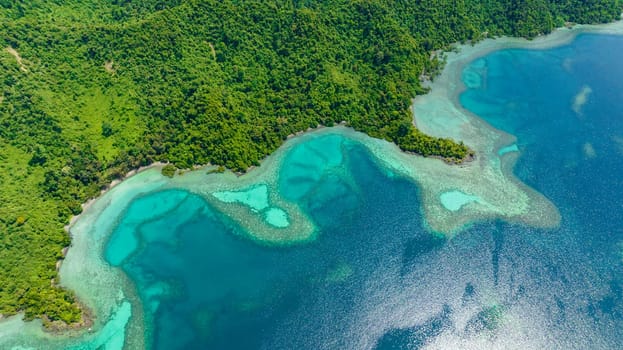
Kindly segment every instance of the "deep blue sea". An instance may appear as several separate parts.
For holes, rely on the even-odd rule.
[[[338,140],[346,164],[340,172],[327,171],[312,177],[293,177],[278,184],[285,197],[295,200],[320,228],[318,238],[310,243],[281,247],[260,244],[246,238],[237,226],[197,196],[177,189],[157,192],[134,201],[112,236],[136,233],[140,248],[126,260],[117,261],[113,250],[104,252],[109,262],[123,269],[136,285],[146,311],[147,342],[154,349],[402,349],[437,348],[576,349],[623,348],[623,37],[583,34],[570,44],[549,50],[512,49],[493,52],[466,68],[467,73],[480,75],[482,84],[468,89],[459,97],[461,105],[498,128],[516,136],[520,154],[514,174],[550,199],[562,213],[560,229],[540,230],[499,221],[479,223],[450,239],[429,233],[423,226],[417,186],[404,178],[388,177],[361,145],[346,139]],[[146,221],[140,217],[152,204],[166,199],[178,202],[169,212]],[[298,145],[321,155],[325,146],[322,138]],[[284,174],[308,161],[291,156],[282,166]]]

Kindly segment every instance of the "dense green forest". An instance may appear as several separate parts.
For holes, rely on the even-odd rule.
[[[0,314],[10,315],[24,310],[27,318],[42,317],[47,321],[79,322],[81,314],[73,293],[59,288],[55,265],[71,240],[62,228],[88,198],[96,196],[110,181],[139,166],[162,160],[183,168],[212,162],[241,172],[278,148],[289,134],[312,127],[343,122],[370,135],[395,142],[404,150],[460,162],[470,152],[463,144],[424,135],[413,127],[409,107],[411,97],[426,92],[419,79],[438,73],[443,63],[430,53],[448,48],[448,44],[501,35],[536,36],[568,22],[607,22],[620,18],[621,0],[271,0],[259,1],[237,0],[55,0],[0,0]]]

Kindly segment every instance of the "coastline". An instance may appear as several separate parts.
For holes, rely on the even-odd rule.
[[[537,226],[550,227],[557,225],[557,210],[551,207],[549,201],[512,176],[512,168],[518,155],[516,151],[503,156],[494,156],[499,148],[515,141],[514,137],[493,128],[476,116],[471,115],[457,104],[459,95],[465,87],[461,82],[460,75],[466,64],[493,51],[508,48],[543,49],[563,45],[573,40],[580,33],[623,34],[623,22],[619,21],[614,24],[595,26],[578,26],[571,29],[559,29],[550,35],[539,37],[531,41],[513,38],[487,39],[474,45],[462,45],[459,53],[449,53],[447,62],[441,75],[432,82],[430,94],[415,98],[412,107],[415,122],[422,131],[434,136],[449,137],[448,131],[459,137],[468,137],[463,141],[476,144],[484,155],[477,150],[477,158],[467,164],[452,165],[454,174],[444,179],[452,181],[442,189],[423,178],[434,172],[447,171],[440,159],[417,157],[400,151],[403,155],[394,154],[397,146],[342,127],[329,128],[321,126],[294,134],[274,154],[263,160],[259,168],[251,168],[241,177],[229,172],[211,179],[228,179],[230,187],[217,184],[194,186],[194,191],[205,196],[219,188],[231,190],[232,182],[237,189],[258,181],[274,180],[275,173],[269,168],[274,168],[286,150],[305,139],[305,135],[321,135],[335,133],[343,133],[366,145],[377,161],[387,167],[413,179],[422,188],[428,187],[431,191],[424,191],[420,199],[427,218],[427,223],[432,231],[454,234],[473,221],[467,220],[477,214],[479,220],[500,217]],[[137,196],[161,188],[179,187],[205,177],[205,170],[211,166],[200,166],[196,170],[177,175],[171,180],[164,179],[157,170],[165,163],[154,163],[127,173],[122,179],[114,181],[102,191],[99,196],[84,203],[82,213],[72,217],[65,227],[73,241],[64,254],[66,262],[58,266],[61,286],[74,290],[80,301],[90,306],[106,298],[110,299],[106,305],[93,308],[96,328],[103,329],[107,326],[102,322],[116,313],[113,309],[103,310],[112,305],[119,309],[128,296],[131,283],[118,271],[106,266],[105,273],[112,273],[112,278],[103,278],[84,267],[78,268],[83,259],[95,257],[104,243],[106,230],[115,224],[114,217],[122,212],[123,202],[126,206]],[[489,166],[495,168],[493,176],[502,176],[513,184],[522,193],[527,193],[527,197],[522,197],[523,208],[510,214],[477,203],[466,207],[449,227],[435,226],[438,221],[447,220],[449,214],[438,203],[438,195],[456,187],[456,182]],[[461,114],[453,114],[461,124],[451,130],[434,122],[435,116],[416,112],[417,106],[432,102],[427,96],[448,99]],[[93,291],[79,286],[89,277],[95,279],[89,285],[110,286],[109,282],[120,282],[118,288],[95,296],[89,294]],[[134,310],[137,304],[132,302],[133,310],[132,319],[128,321],[131,334],[139,334],[141,329],[140,310]],[[547,218],[532,218],[525,216],[525,210],[535,205],[541,208]],[[52,337],[63,337],[55,334],[43,335],[32,327],[28,327],[30,335],[51,341]],[[37,328],[41,328],[41,321],[21,322]],[[486,143],[477,142],[484,135],[473,130],[484,130]],[[3,318],[0,314],[0,329],[2,323],[19,315]],[[430,169],[425,175],[418,174],[422,167]],[[123,199],[113,200],[112,196],[117,191]],[[95,229],[86,228],[97,223],[103,224]],[[96,232],[96,237],[87,237],[87,233]],[[424,203],[434,203],[433,207],[427,207]],[[108,209],[114,202],[115,210]],[[99,256],[98,262],[102,264],[106,265]],[[234,181],[232,176],[244,179]],[[236,215],[245,214],[241,209]],[[407,163],[412,169],[404,169]],[[502,181],[501,186],[509,184]],[[88,332],[83,329],[80,334]],[[112,219],[105,224],[106,219]]]
[[[156,162],[149,165],[140,167],[137,169],[132,170],[125,174],[122,178],[114,180],[103,189],[101,190],[99,195],[90,199],[86,202],[81,204],[82,211],[80,214],[72,216],[69,221],[67,225],[63,226],[66,232],[71,235],[70,228],[79,220],[80,216],[92,206],[95,201],[102,197],[116,186],[130,178],[144,171],[154,168],[161,168],[168,164],[161,162]],[[63,257],[66,255],[66,250],[70,247],[64,247]]]
[[[485,219],[502,218],[506,220],[543,228],[556,227],[560,220],[560,215],[555,207],[543,196],[514,176],[513,168],[519,156],[519,151],[498,153],[502,148],[515,144],[516,137],[496,129],[461,106],[459,97],[466,87],[462,79],[463,71],[467,65],[494,51],[509,49],[521,49],[540,50],[562,46],[571,42],[580,34],[623,35],[623,20],[612,23],[600,25],[578,25],[571,28],[560,28],[549,34],[529,40],[520,38],[506,37],[484,40],[474,44],[454,45],[455,51],[446,53],[446,60],[443,71],[429,85],[430,90],[428,94],[414,98],[411,106],[414,118],[414,124],[424,133],[438,137],[449,137],[463,142],[476,152],[476,159],[458,166],[464,169],[495,170],[492,179],[506,179],[507,184],[526,194],[521,200],[521,205],[511,212],[500,212],[490,211],[490,215],[480,218]],[[425,217],[434,219],[445,216],[442,207],[425,205]],[[439,188],[437,191],[423,191],[421,203],[431,203],[444,192]],[[420,177],[421,188],[433,188],[437,185]],[[469,220],[462,220],[462,224],[450,230],[455,233],[463,227],[474,223]],[[466,195],[472,195],[479,191],[478,187],[483,188],[482,183],[480,187],[473,183]],[[430,228],[436,231],[434,221]],[[480,176],[475,171],[473,176]],[[536,216],[535,211],[542,213]],[[501,189],[506,186],[496,186]],[[510,203],[511,207],[517,203]]]
[[[135,197],[164,185],[165,181],[159,170],[160,164],[153,164],[128,173],[124,181],[118,181],[102,191],[102,196],[85,203],[83,213],[73,218],[72,226],[68,226],[72,241],[59,268],[59,286],[73,290],[80,305],[86,305],[94,317],[92,326],[78,328],[66,327],[60,333],[45,328],[42,319],[24,322],[22,313],[6,318],[0,322],[0,348],[25,347],[53,349],[70,349],[97,348],[106,344],[121,344],[106,346],[111,349],[120,349],[126,339],[133,348],[144,348],[143,313],[133,284],[121,270],[112,267],[103,260],[102,252],[108,235],[116,223],[116,219]]]
[[[60,279],[60,272],[68,252],[73,244],[73,236],[70,228],[80,219],[82,215],[90,209],[98,200],[106,195],[110,191],[120,184],[132,177],[150,169],[160,169],[168,163],[155,162],[151,164],[134,169],[126,173],[122,178],[114,180],[103,189],[98,196],[90,199],[86,202],[81,204],[82,212],[71,217],[68,224],[63,227],[72,240],[72,244],[63,248],[62,253],[63,258],[58,260],[55,267]],[[78,332],[86,329],[90,330],[94,325],[97,318],[93,309],[83,302],[79,297],[77,301],[82,311],[82,319],[80,323],[67,324],[63,322],[49,322],[45,321],[43,324],[43,331],[47,332],[53,335],[63,335],[69,332]],[[0,315],[0,322],[3,318],[3,315]],[[62,288],[62,282],[58,283]]]

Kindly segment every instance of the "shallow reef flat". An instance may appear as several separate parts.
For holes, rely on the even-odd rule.
[[[539,227],[555,227],[560,219],[556,209],[548,200],[520,182],[511,173],[516,154],[498,154],[498,143],[512,141],[511,137],[489,127],[474,117],[467,116],[455,108],[454,118],[463,118],[460,127],[463,131],[458,133],[478,154],[475,160],[459,165],[448,164],[438,159],[418,157],[402,152],[393,144],[369,137],[345,127],[322,128],[290,140],[261,166],[242,176],[229,173],[219,174],[209,173],[209,169],[186,173],[169,181],[167,187],[184,189],[203,196],[210,204],[239,224],[251,239],[270,245],[287,245],[315,239],[316,227],[296,201],[312,193],[320,201],[331,195],[336,200],[350,191],[362,191],[350,181],[351,175],[345,172],[349,147],[363,146],[389,175],[406,177],[420,186],[421,198],[427,226],[433,231],[450,236],[466,225],[481,220],[495,218],[522,222]],[[324,182],[329,177],[334,177],[333,187],[321,193],[317,188],[321,178]],[[469,135],[477,135],[468,140]],[[481,141],[486,136],[486,142]]]

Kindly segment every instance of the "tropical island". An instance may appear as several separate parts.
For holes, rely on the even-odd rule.
[[[0,114],[0,239],[0,314],[7,316],[24,311],[26,319],[41,318],[47,323],[81,324],[84,313],[71,291],[58,287],[57,265],[71,239],[63,227],[82,210],[81,204],[99,194],[102,189],[131,170],[159,161],[184,169],[201,164],[212,164],[243,172],[277,149],[289,135],[322,125],[329,126],[343,123],[370,136],[394,142],[406,151],[458,163],[470,155],[470,148],[458,141],[429,136],[415,128],[409,107],[414,96],[428,92],[422,80],[433,79],[443,66],[443,52],[455,43],[505,35],[534,37],[569,23],[602,23],[620,19],[621,5],[619,0],[567,1],[528,0],[520,1],[439,1],[425,2],[359,1],[101,1],[27,2],[0,0],[1,75]]]

